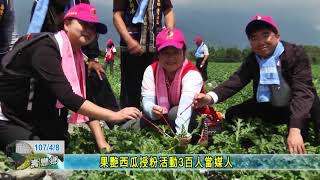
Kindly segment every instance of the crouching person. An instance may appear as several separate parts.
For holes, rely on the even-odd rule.
[[[186,47],[184,35],[180,30],[175,28],[171,30],[167,29],[162,30],[158,35],[156,39],[156,47],[158,54],[158,61],[147,67],[144,74],[142,84],[142,97],[143,111],[149,119],[154,120],[164,121],[162,116],[165,115],[164,118],[167,118],[169,123],[178,136],[179,134],[186,132],[186,144],[190,141],[191,137],[190,134],[196,123],[195,119],[191,118],[192,114],[192,108],[188,105],[192,104],[193,96],[201,91],[203,85],[203,81],[201,75],[196,68],[190,61],[186,59]],[[142,120],[141,122],[142,126],[146,125],[148,122]]]
[[[191,131],[198,126],[194,116],[194,112],[190,105],[192,104],[193,96],[198,93],[203,89],[203,82],[202,77],[195,66],[190,61],[186,59],[186,46],[184,34],[179,29],[175,28],[173,29],[164,29],[156,36],[156,47],[159,60],[148,66],[144,73],[142,84],[142,97],[143,111],[147,119],[151,120],[152,123],[159,121],[163,123],[166,119],[177,135],[181,135],[184,134],[180,140],[181,145],[185,145],[189,143],[191,139]],[[142,119],[140,124],[143,128],[150,123],[143,119]]]
[[[97,33],[107,33],[107,26],[99,22],[95,12],[95,7],[87,4],[80,4],[70,9],[66,14],[64,18],[64,25],[62,30],[55,34],[44,33],[28,35],[19,40],[11,52],[4,56],[1,63],[0,82],[0,100],[1,104],[0,115],[0,142],[1,150],[4,150],[7,145],[17,140],[68,140],[68,125],[67,118],[69,110],[73,111],[69,120],[70,123],[87,123],[94,132],[99,148],[111,148],[106,141],[98,121],[89,121],[89,117],[95,119],[102,119],[109,122],[123,122],[132,119],[137,119],[141,117],[141,112],[135,108],[126,108],[116,112],[102,108],[86,100],[85,69],[81,48],[91,42],[97,37]]]
[[[215,103],[222,102],[238,92],[250,82],[253,81],[253,98],[242,103],[231,107],[227,110],[225,116],[227,122],[236,117],[244,119],[251,117],[258,117],[267,122],[271,122],[274,124],[288,124],[289,133],[287,138],[288,150],[291,153],[305,153],[305,148],[304,143],[306,139],[308,124],[309,120],[315,122],[317,126],[317,134],[319,137],[320,119],[320,104],[319,99],[312,81],[311,66],[307,56],[302,47],[280,40],[280,33],[278,27],[272,18],[268,16],[257,15],[248,23],[245,30],[251,47],[252,52],[245,60],[237,71],[227,80],[207,94],[200,94],[195,96],[194,103],[194,107]]]

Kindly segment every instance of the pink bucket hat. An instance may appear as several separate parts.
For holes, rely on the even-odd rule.
[[[258,27],[262,25],[266,26],[266,25],[271,27],[274,32],[276,33],[280,32],[279,31],[277,24],[274,21],[270,16],[265,16],[257,14],[258,15],[255,15],[247,25],[245,30],[248,37],[257,27]]]
[[[91,23],[94,23],[96,27],[96,32],[102,34],[108,33],[107,32],[107,26],[99,21],[99,20],[96,13],[96,8],[89,4],[81,3],[77,5],[68,10],[69,11],[65,14],[64,19],[71,18],[79,19],[79,20]]]
[[[159,51],[164,48],[170,46],[172,46],[176,48],[181,49],[185,46],[185,39],[184,35],[181,30],[180,30],[176,28],[171,29],[165,28],[157,35],[156,40],[156,47],[157,51]]]

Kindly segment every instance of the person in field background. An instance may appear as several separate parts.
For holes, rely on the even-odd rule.
[[[114,44],[112,39],[108,39],[106,42],[106,47],[104,61],[104,70],[107,71],[107,67],[109,66],[110,72],[110,74],[113,74],[114,68],[114,64],[115,56],[116,52],[117,52]]]
[[[195,54],[196,60],[196,66],[199,70],[201,73],[203,80],[206,81],[208,79],[207,70],[209,54],[209,51],[207,46],[203,41],[201,36],[196,36],[194,40],[195,43],[197,47],[194,56]]]

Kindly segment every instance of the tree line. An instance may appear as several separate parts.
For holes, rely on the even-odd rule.
[[[250,53],[251,52],[250,48],[240,49],[235,47],[227,48],[215,48],[211,46],[208,46],[209,52],[209,61],[218,62],[240,62],[244,60]],[[309,58],[312,64],[320,64],[320,46],[303,45],[303,47]],[[188,57],[192,59],[195,59],[194,54],[195,49],[191,49],[188,53]]]
[[[209,61],[212,62],[240,62],[244,60],[249,54],[251,52],[250,48],[248,48],[240,49],[236,47],[226,48],[221,47],[217,48],[215,48],[212,46],[208,46],[209,52]],[[318,46],[307,45],[303,45],[303,47],[309,58],[312,64],[320,64],[320,47]],[[189,48],[187,57],[193,60],[195,59],[194,55],[195,49],[190,49]],[[105,54],[105,50],[101,50],[100,54],[103,58]],[[117,48],[117,52],[121,52],[118,46]],[[119,53],[117,53],[116,56],[118,58]]]

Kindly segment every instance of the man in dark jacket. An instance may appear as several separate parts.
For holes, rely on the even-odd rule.
[[[252,52],[245,60],[237,71],[227,80],[214,89],[213,91],[206,94],[197,94],[194,100],[194,106],[199,107],[205,104],[211,104],[223,101],[237,93],[253,79],[253,85],[254,97],[238,105],[233,106],[228,109],[225,115],[227,122],[236,117],[244,118],[253,117],[258,117],[265,121],[276,123],[287,123],[289,130],[287,141],[288,145],[288,149],[290,153],[305,153],[304,142],[308,121],[315,121],[317,125],[317,133],[319,133],[320,121],[320,102],[312,81],[311,67],[308,58],[303,49],[303,48],[280,40],[280,36],[278,27],[271,17],[257,15],[250,21],[246,27],[246,33],[251,46]]]

